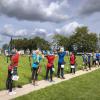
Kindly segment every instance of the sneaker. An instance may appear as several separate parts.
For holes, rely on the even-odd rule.
[[[60,78],[60,76],[57,76],[57,78]]]
[[[63,77],[60,79],[65,79],[65,77]]]
[[[14,94],[11,92],[8,93],[10,96]]]
[[[9,94],[9,91],[8,91],[5,93]]]
[[[35,85],[36,86],[40,85],[36,82]]]
[[[45,79],[45,81],[49,81],[49,79]]]
[[[10,97],[11,95],[15,95],[17,93],[13,91],[11,92],[9,92]]]
[[[32,85],[35,85],[35,83],[36,82],[32,81]]]
[[[56,82],[54,80],[50,80],[50,82]]]
[[[35,81],[34,83],[31,84],[35,86]]]
[[[14,96],[16,93],[15,91],[12,92]]]

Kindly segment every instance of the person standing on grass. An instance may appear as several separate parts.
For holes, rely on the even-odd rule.
[[[88,65],[90,71],[91,69],[91,54],[88,53],[87,55],[88,57]]]
[[[93,51],[92,56],[92,66],[95,67],[96,67],[96,55]]]
[[[86,71],[88,71],[87,66],[88,61],[88,57],[86,53],[85,52],[82,56],[83,60],[83,72],[86,68]]]
[[[54,67],[54,63],[55,55],[51,52],[49,53],[48,51],[48,55],[44,56],[46,57],[48,61],[46,71],[46,80],[49,80],[48,75],[50,71],[50,82],[52,82],[53,81],[52,76],[54,71],[55,71]]]
[[[100,59],[100,55],[99,52],[96,52],[96,64],[99,68]]]
[[[17,72],[18,67],[19,59],[20,52],[14,51],[12,53],[11,62],[13,66],[13,71],[15,75],[18,75],[18,70]]]
[[[60,51],[58,51],[58,58],[59,56],[58,61],[58,66],[57,77],[60,78],[60,72],[61,74],[61,78],[64,79],[65,79],[64,74],[64,67],[65,61],[64,63],[64,58],[66,54],[66,50],[65,52],[63,46],[62,48],[61,46]]]
[[[38,50],[36,50],[36,52],[32,54],[32,61],[33,59],[32,64],[32,84],[34,85],[38,85],[36,82],[38,78],[38,73],[40,69],[40,65],[39,67],[40,62],[42,59],[41,52]]]
[[[75,66],[76,60],[75,62],[76,58],[73,52],[72,52],[70,56],[70,62],[71,68],[70,73],[75,74]]]
[[[17,93],[13,91],[12,90],[13,84],[13,80],[16,81],[19,79],[18,73],[17,70],[19,60],[19,56],[20,52],[13,51],[11,55],[11,60],[10,58],[11,62],[10,65],[8,67],[8,74],[6,83],[6,87],[9,91],[9,95],[12,95]]]

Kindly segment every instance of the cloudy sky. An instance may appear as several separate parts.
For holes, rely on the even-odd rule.
[[[10,39],[11,36],[15,38],[26,37],[32,37],[39,36],[46,39],[50,41],[50,38],[52,38],[53,34],[60,33],[58,34],[63,34],[67,36],[70,36],[77,26],[78,27],[85,25],[83,26],[88,26],[90,31],[98,33],[100,33],[100,27],[99,29],[100,23],[100,0],[0,0],[0,48],[4,43],[8,43]]]

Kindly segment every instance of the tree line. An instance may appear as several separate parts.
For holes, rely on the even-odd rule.
[[[49,42],[42,38],[38,37],[36,37],[32,39],[26,39],[28,38],[20,39],[14,39],[10,41],[9,45],[5,44],[3,45],[3,49],[8,48],[10,46],[17,48],[18,50],[22,49],[24,50],[28,49],[32,50],[35,49],[40,48],[44,50],[46,50],[50,49],[53,44],[56,44],[56,46],[62,46],[66,49],[70,51],[77,50],[75,51],[82,52],[84,51],[89,52],[96,51],[97,47],[98,37],[97,39],[97,34],[95,33],[89,32],[88,28],[84,26],[82,27],[77,27],[75,31],[72,33],[74,34],[69,37],[66,36],[61,34],[57,34],[53,36],[53,42]]]
[[[76,28],[76,29],[73,34],[74,35],[72,35],[69,37],[67,37],[63,35],[58,35],[58,34],[54,36],[54,40],[56,40],[58,44],[59,45],[63,46],[69,50],[69,51],[73,51],[73,49],[75,49],[79,52],[85,52],[85,51],[89,52],[96,51],[98,47],[97,46],[98,38],[96,33],[89,32],[88,28],[84,26],[85,27],[80,27]]]

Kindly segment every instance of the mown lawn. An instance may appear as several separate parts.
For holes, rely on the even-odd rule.
[[[51,86],[37,91],[35,91],[27,95],[20,97],[19,97],[13,100],[100,100],[100,69],[98,70],[97,70],[93,72],[89,73],[85,75],[80,76],[72,79],[68,81],[67,81],[54,85]]]
[[[15,86],[19,85],[17,84],[23,85],[31,82],[31,70],[29,61],[29,57],[25,55],[20,57],[18,71],[20,78],[18,82],[15,82]],[[8,65],[10,62],[10,60],[8,64],[7,62],[7,58],[4,56],[0,56],[0,90],[5,89],[5,83],[7,75],[7,69]],[[46,70],[45,72],[46,61],[47,63],[46,59],[43,59],[41,62],[42,69],[42,73],[39,74],[39,80],[44,79],[45,75]],[[70,68],[69,61],[69,57],[67,56],[66,55],[65,60],[66,63],[64,72],[67,73],[68,73]],[[78,56],[76,57],[77,59],[77,65],[78,63],[77,69],[80,69],[82,66],[82,57]],[[55,63],[55,67],[57,70],[57,61],[58,61],[56,57]],[[55,71],[54,75],[56,75],[56,72],[58,71]]]

